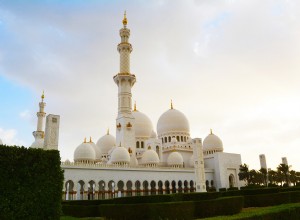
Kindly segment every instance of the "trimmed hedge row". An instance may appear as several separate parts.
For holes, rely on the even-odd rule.
[[[186,194],[182,193],[174,194],[154,195],[144,196],[122,197],[118,198],[103,200],[82,200],[66,201],[62,202],[63,206],[64,204],[71,205],[90,205],[111,204],[130,204],[151,203],[173,202],[180,201],[195,201],[208,200],[215,199],[220,197],[220,194],[216,192],[212,192],[208,193],[190,193]]]
[[[294,191],[296,192],[283,192],[270,194],[252,195],[246,195],[244,196],[245,200],[245,204],[244,206],[245,208],[250,207],[262,207],[278,205],[282,204],[291,203],[300,202],[300,192],[298,191]]]
[[[227,197],[223,198],[220,198],[208,200],[191,201],[171,202],[153,203],[125,204],[127,203],[119,204],[86,205],[77,205],[63,204],[63,214],[76,217],[97,217],[101,216],[110,219],[119,219],[121,220],[132,219],[191,219],[205,217],[209,217],[217,215],[231,215],[240,212],[243,207],[243,197]]]
[[[40,149],[29,149],[22,147],[0,145],[0,193],[0,219],[59,219],[61,212],[61,195],[63,184],[63,172],[60,166],[60,158],[59,151],[53,150],[47,151]]]

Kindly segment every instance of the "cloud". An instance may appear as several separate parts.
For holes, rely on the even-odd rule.
[[[13,129],[6,129],[0,128],[0,137],[3,143],[3,144],[8,145],[14,145],[21,146],[23,142],[23,141],[18,139],[17,134],[18,133],[17,130]]]
[[[33,114],[34,113],[30,112],[31,111],[27,109],[21,112],[20,113],[19,115],[21,119],[26,120],[32,120],[33,118]]]

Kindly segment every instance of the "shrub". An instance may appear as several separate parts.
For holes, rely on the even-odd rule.
[[[1,176],[0,187],[0,219],[59,219],[61,212],[61,195],[63,184],[63,172],[60,166],[60,157],[58,151],[54,150],[45,151],[41,149],[29,149],[22,147],[11,146],[13,147],[0,145],[0,172]]]
[[[219,192],[224,192],[228,190],[225,188],[219,188]]]
[[[299,199],[299,195],[298,192],[283,192],[279,193],[267,194],[249,195],[245,195],[245,207],[261,207],[278,205],[286,203],[291,203],[293,199],[294,201]],[[294,198],[293,196],[292,198],[292,194],[295,194]]]
[[[194,217],[196,218],[200,218],[216,216],[221,215],[230,215],[238,213],[242,210],[244,203],[244,198],[241,196],[237,197],[229,197],[219,198],[214,200],[200,201],[195,202],[195,210]]]

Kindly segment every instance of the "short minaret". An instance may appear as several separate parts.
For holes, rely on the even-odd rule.
[[[202,140],[199,138],[198,138],[193,139],[194,148],[193,146],[194,162],[195,176],[196,188],[196,192],[206,192],[205,179],[204,158],[203,160]]]
[[[43,91],[41,98],[41,102],[39,104],[39,112],[37,112],[38,121],[37,124],[37,130],[33,132],[33,137],[34,135],[35,140],[40,139],[44,139],[44,129],[43,131],[44,123],[44,119],[46,115],[45,111],[44,113],[44,109],[46,105],[46,103],[44,101],[45,96]]]
[[[260,154],[259,156],[261,169],[262,168],[263,168],[267,170],[268,170],[267,167],[266,158],[264,154]]]
[[[116,121],[116,144],[121,145],[126,148],[131,149],[132,153],[131,153],[134,158],[136,157],[135,135],[134,126],[134,118],[132,114],[132,96],[131,89],[135,83],[136,79],[135,75],[130,73],[130,55],[132,51],[132,45],[128,41],[130,35],[130,31],[127,27],[127,22],[126,13],[125,11],[123,21],[123,27],[120,31],[121,43],[119,43],[117,48],[120,54],[120,72],[116,75],[113,78],[118,87],[118,115]]]

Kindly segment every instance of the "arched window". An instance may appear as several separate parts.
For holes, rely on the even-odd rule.
[[[171,141],[171,136],[168,137],[169,141],[170,143]]]
[[[141,148],[144,148],[144,143],[145,142],[141,141]]]
[[[179,136],[176,137],[176,138],[178,142],[180,141]]]
[[[183,142],[183,136],[181,136],[181,142]]]
[[[140,145],[138,140],[136,143],[136,148],[140,148]]]
[[[162,143],[164,143],[164,139],[162,137]]]
[[[165,143],[167,143],[167,137],[165,137]]]

